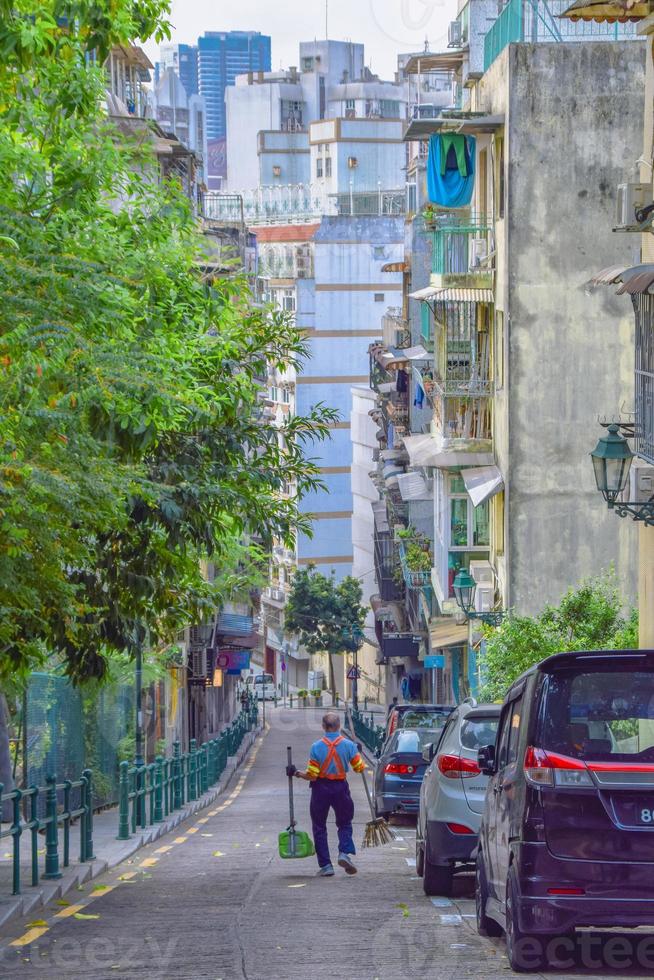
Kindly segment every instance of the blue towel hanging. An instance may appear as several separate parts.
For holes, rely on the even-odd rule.
[[[427,170],[428,195],[430,202],[445,207],[464,207],[470,203],[474,187],[474,175],[476,138],[472,136],[465,136],[465,157],[467,168],[467,176],[461,176],[458,166],[447,170],[441,175],[442,145],[442,139],[440,133],[430,136]]]

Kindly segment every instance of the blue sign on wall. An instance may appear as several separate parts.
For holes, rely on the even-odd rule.
[[[430,655],[425,657],[424,662],[424,667],[428,669],[433,668],[443,668],[445,665],[445,659],[443,655]]]

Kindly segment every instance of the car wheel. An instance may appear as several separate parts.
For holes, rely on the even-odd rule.
[[[425,853],[423,863],[423,888],[426,895],[431,896],[439,895],[448,897],[452,894],[453,878],[453,869],[450,865],[445,867],[432,864]]]
[[[478,933],[482,936],[498,936],[503,932],[500,926],[497,922],[486,915],[486,905],[488,898],[488,888],[485,867],[481,851],[477,854],[476,867],[475,895],[476,909],[476,920]]]
[[[506,893],[506,918],[505,931],[507,954],[508,961],[514,972],[525,973],[543,969],[546,964],[543,952],[549,937],[544,935],[532,936],[523,932],[519,927],[518,914],[518,889],[517,876],[513,865],[509,870]],[[525,957],[526,947],[528,947],[528,962]]]
[[[416,840],[416,874],[420,877],[422,877],[424,873],[424,849],[422,845]]]

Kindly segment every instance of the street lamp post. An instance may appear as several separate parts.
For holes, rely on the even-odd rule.
[[[358,664],[358,651],[362,645],[365,639],[363,631],[358,624],[354,624],[343,629],[343,635],[349,638],[352,642],[354,646],[353,652],[354,658],[354,677],[352,681],[352,702],[354,711],[358,710],[358,675],[359,671]]]
[[[474,610],[474,602],[477,585],[476,581],[465,568],[461,568],[454,579],[453,587],[457,604],[469,621],[478,620],[492,626],[499,626],[506,614],[506,610],[499,610],[485,613]]]

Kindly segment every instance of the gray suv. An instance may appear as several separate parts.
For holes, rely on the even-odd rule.
[[[437,745],[424,748],[423,757],[429,764],[421,786],[416,838],[416,866],[418,875],[422,876],[426,895],[447,895],[451,894],[453,873],[456,865],[469,863],[476,848],[488,777],[482,774],[477,759],[479,748],[495,743],[501,706],[492,704],[483,705],[467,702],[460,705],[450,714]]]

